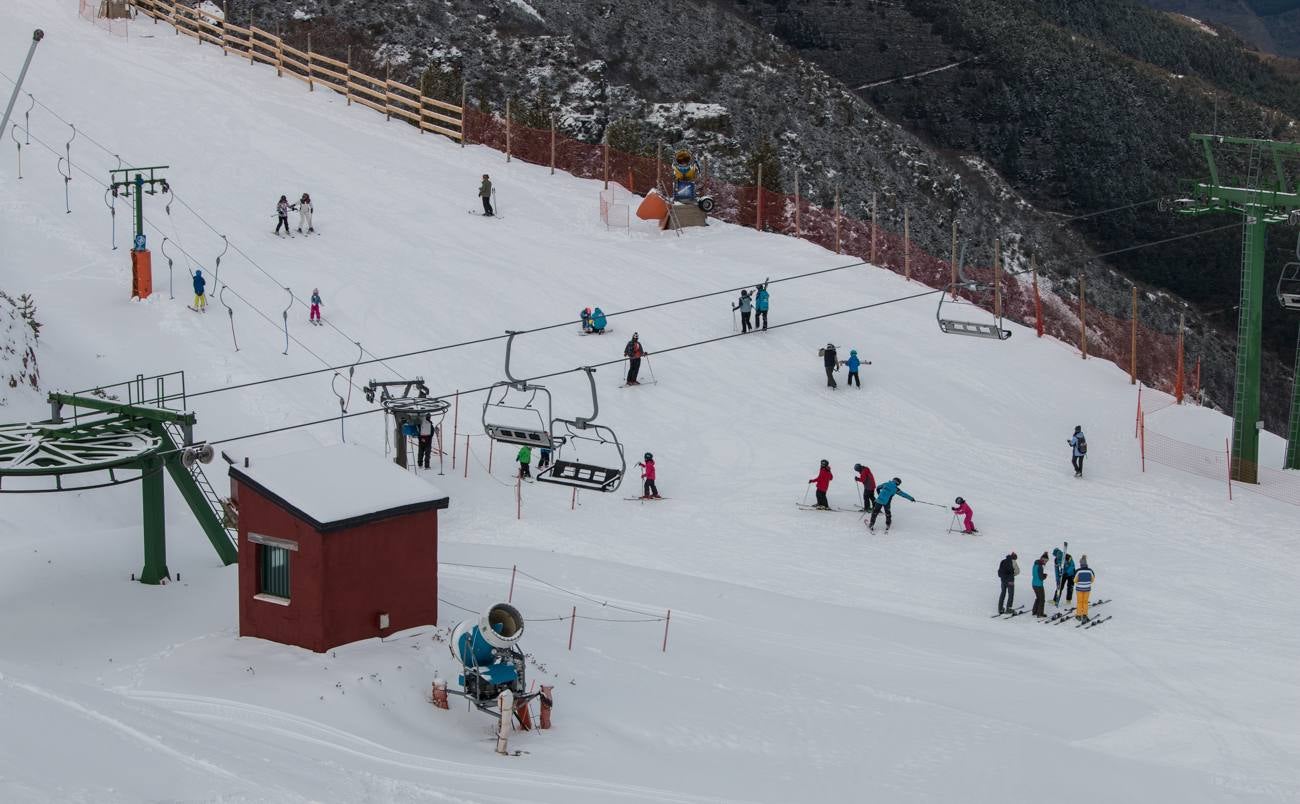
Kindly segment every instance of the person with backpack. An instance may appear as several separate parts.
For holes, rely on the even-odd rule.
[[[601,308],[597,307],[591,313],[590,321],[592,334],[604,334],[607,326],[607,319]]]
[[[290,231],[288,217],[290,206],[286,196],[282,195],[276,205],[276,211],[278,218],[278,222],[274,233],[278,236],[280,232],[281,227],[283,227],[285,234],[291,236]]]
[[[1079,565],[1074,577],[1077,596],[1075,619],[1081,621],[1087,621],[1090,596],[1095,578],[1095,572],[1089,567],[1087,556],[1082,554]]]
[[[861,385],[859,374],[860,366],[864,363],[859,358],[856,350],[851,350],[849,358],[844,363],[848,370],[846,385],[850,386],[855,385],[860,389]],[[871,365],[870,360],[864,364]]]
[[[1077,572],[1074,560],[1071,554],[1065,553],[1064,560],[1061,569],[1061,578],[1060,585],[1056,593],[1056,599],[1059,603],[1061,592],[1064,589],[1066,602],[1070,602],[1073,598],[1073,594],[1075,587],[1075,579]]]
[[[876,490],[877,495],[868,526],[869,530],[874,533],[874,527],[878,516],[883,509],[886,519],[885,531],[888,532],[892,524],[892,512],[891,508],[892,500],[895,496],[900,496],[910,501],[916,502],[912,496],[901,490],[901,479],[897,477],[879,485]]]
[[[318,289],[313,288],[312,294],[310,298],[310,306],[309,321],[313,324],[320,325],[321,321],[321,316],[320,309],[322,305],[322,301]]]
[[[1019,572],[1016,552],[1012,551],[1000,562],[997,573],[1000,580],[1000,592],[998,606],[998,613],[1002,614],[1012,611],[1014,607],[1015,579]]]
[[[1040,558],[1033,565],[1031,577],[1031,584],[1034,595],[1034,603],[1032,609],[1033,617],[1046,617],[1045,610],[1045,569],[1048,558],[1048,553],[1044,552]]]
[[[313,205],[309,195],[304,192],[296,206],[297,211],[299,212],[300,218],[297,231],[302,234],[306,226],[306,233],[314,233],[314,229],[312,223]]]
[[[646,354],[639,340],[639,334],[635,332],[632,337],[625,347],[624,356],[629,360],[629,367],[626,379],[626,385],[639,385],[637,378],[639,371],[641,360]]]
[[[638,462],[637,466],[642,467],[643,491],[642,499],[661,499],[656,483],[656,468],[654,459],[652,453],[645,453],[643,462]]]
[[[869,513],[873,510],[873,502],[876,489],[876,485],[873,474],[867,466],[859,463],[854,465],[854,470],[857,474],[856,480],[863,485],[863,511]]]
[[[764,283],[760,284],[756,287],[755,302],[754,301],[755,311],[754,329],[758,329],[760,322],[763,332],[768,329],[769,294],[767,286],[771,279],[765,279]]]
[[[489,174],[482,174],[482,179],[478,194],[481,200],[483,208],[483,215],[489,217],[494,216],[494,212],[491,201],[493,189]]]
[[[592,309],[589,307],[585,307],[580,313],[581,327],[583,334],[588,334],[592,332],[592,326],[591,322],[592,316]]]
[[[417,465],[428,470],[430,466],[433,438],[437,428],[433,423],[429,414],[425,414],[420,420],[418,432],[418,442]]]
[[[830,510],[827,494],[828,489],[833,477],[828,460],[824,459],[820,462],[818,475],[814,478],[808,481],[809,484],[815,484],[816,494],[816,508],[823,510]]]
[[[519,464],[519,472],[518,477],[522,479],[527,479],[531,478],[530,470],[531,458],[531,447],[523,444],[517,454],[517,461]]]
[[[200,270],[196,270],[192,276],[194,293],[195,295],[193,309],[200,312],[205,312],[206,308],[206,298],[205,291],[206,281]]]
[[[1075,426],[1073,434],[1067,443],[1072,447],[1072,463],[1075,473],[1075,477],[1082,477],[1083,471],[1083,464],[1084,458],[1087,452],[1087,445],[1086,438],[1080,426]]]
[[[751,325],[750,321],[753,307],[753,302],[748,289],[742,289],[740,296],[736,304],[732,308],[733,312],[739,309],[743,334],[751,331]]]
[[[959,496],[955,498],[955,506],[951,508],[954,513],[963,517],[963,534],[973,534],[978,532],[973,522],[973,511],[969,503]]]
[[[821,351],[821,355],[823,359],[827,380],[827,386],[833,389],[837,389],[837,384],[834,377],[834,373],[839,369],[839,363],[836,348],[833,344],[829,343]]]

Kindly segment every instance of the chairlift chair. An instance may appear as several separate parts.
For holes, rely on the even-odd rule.
[[[537,475],[537,481],[593,491],[612,492],[618,489],[626,472],[626,460],[623,446],[612,429],[606,426],[594,423],[598,413],[598,401],[593,368],[584,367],[591,389],[593,411],[591,417],[576,417],[572,419],[556,419],[552,422],[555,450],[552,463]],[[598,463],[592,460],[597,456],[601,459]]]
[[[511,331],[507,341],[505,365],[506,380],[494,384],[488,391],[482,414],[482,425],[487,436],[496,442],[539,448],[554,448],[555,442],[550,431],[552,408],[550,392],[545,386],[529,384],[514,377],[510,371],[510,361],[513,338],[518,333]],[[527,394],[527,400],[521,404],[511,402],[512,394],[517,397]]]
[[[998,316],[990,323],[945,317],[944,305],[948,305],[950,310],[954,307],[975,307],[972,303],[960,301],[957,295],[958,289],[978,293],[988,292],[991,285],[966,278],[964,271],[964,258],[965,246],[963,245],[958,270],[960,281],[950,285],[940,294],[936,317],[940,329],[943,333],[1004,340],[1011,337],[1012,332],[1003,326],[1003,318]]]
[[[1300,262],[1291,262],[1284,265],[1277,287],[1277,297],[1280,304],[1285,308],[1291,310],[1300,310]],[[1296,248],[1297,259],[1300,260],[1300,237],[1298,237]]]

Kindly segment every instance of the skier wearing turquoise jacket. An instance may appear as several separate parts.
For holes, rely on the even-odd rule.
[[[607,324],[606,316],[600,308],[596,307],[592,312],[590,321],[591,323],[592,332],[596,334],[604,334]]]
[[[755,310],[754,329],[757,330],[761,321],[761,327],[763,331],[767,330],[768,324],[769,293],[767,289],[767,285],[771,280],[766,278],[763,284],[757,285],[754,304]]]
[[[1046,565],[1048,558],[1048,553],[1044,552],[1039,559],[1035,561],[1032,571],[1031,584],[1035,598],[1032,611],[1034,617],[1046,617],[1045,610],[1045,591]]]
[[[892,499],[897,495],[915,503],[915,498],[900,489],[901,479],[897,477],[879,485],[876,490],[876,503],[871,515],[868,526],[873,533],[876,520],[881,511],[884,510],[886,521],[886,533],[892,525],[892,514],[891,507]]]
[[[859,358],[856,350],[851,350],[849,358],[845,361],[844,365],[848,368],[848,378],[846,384],[850,386],[856,384],[857,388],[861,388],[859,373],[860,366],[864,364]],[[870,365],[869,360],[865,364]]]

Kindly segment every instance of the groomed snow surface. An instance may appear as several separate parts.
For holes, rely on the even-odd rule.
[[[489,477],[487,441],[477,437],[468,473],[421,473],[452,498],[442,518],[441,622],[434,626],[321,654],[237,636],[236,569],[222,567],[176,493],[168,487],[168,560],[178,582],[151,588],[127,580],[142,565],[138,488],[0,499],[0,801],[904,802],[1239,802],[1300,800],[1296,508],[1245,493],[1229,504],[1222,485],[1154,465],[1141,475],[1132,434],[1135,392],[1119,369],[1021,329],[1005,344],[940,335],[930,297],[656,356],[663,348],[732,332],[728,296],[611,317],[611,335],[582,338],[569,327],[517,339],[515,373],[527,377],[616,358],[633,330],[642,334],[658,384],[620,390],[617,368],[599,370],[600,418],[626,441],[630,461],[654,451],[664,503],[636,503],[636,471],[618,494],[598,495],[528,484],[516,522],[511,450],[497,449]],[[128,302],[127,214],[119,207],[117,252],[111,251],[103,188],[77,172],[67,215],[55,157],[32,140],[18,181],[14,151],[0,152],[0,289],[34,293],[44,325],[40,358],[45,388],[75,389],[183,368],[191,393],[356,360],[357,346],[379,356],[571,319],[587,304],[614,311],[846,263],[801,241],[720,225],[686,233],[606,232],[597,220],[597,185],[429,136],[144,21],[121,41],[79,20],[72,0],[8,0],[0,6],[0,55],[13,76],[35,26],[46,30],[26,87],[79,128],[72,163],[105,180],[116,163],[91,137],[132,164],[164,164],[178,196],[268,273],[231,250],[220,264],[240,348],[233,349],[230,318],[214,296],[205,316],[188,311],[188,250],[210,275],[222,241],[179,202],[146,199],[158,292],[145,303]],[[489,717],[426,703],[431,680],[456,676],[441,634],[507,593],[514,564],[542,581],[632,610],[673,613],[666,654],[662,622],[605,622],[640,618],[521,576],[514,590],[537,683],[555,683],[555,729],[511,738],[519,757],[494,755]],[[1088,554],[1110,622],[1089,630],[993,619],[999,558],[1018,550],[1024,602],[1033,558],[1068,538],[1073,555]],[[218,440],[339,413],[325,374],[195,397],[199,437]],[[834,468],[831,502],[852,506],[854,461],[940,507],[961,494],[975,507],[979,536],[949,534],[947,509],[898,500],[893,532],[869,535],[855,515],[797,510],[820,458]],[[888,270],[859,268],[773,285],[773,324],[917,291]],[[437,394],[501,379],[503,341],[358,368],[356,382],[421,374]],[[817,349],[829,340],[870,360],[860,389],[825,389]],[[1215,449],[1229,422],[1214,412],[1186,407],[1160,413],[1160,426]],[[272,237],[275,199],[311,192],[320,237]],[[301,304],[291,309],[288,355],[280,327],[288,286],[303,300],[318,286],[329,326],[309,327]],[[559,416],[585,415],[589,401],[581,374],[550,381]],[[386,428],[377,414],[346,421],[346,441],[382,456]],[[482,172],[497,182],[502,219],[468,216]],[[1065,442],[1076,423],[1089,433],[1087,476],[1072,477]],[[37,106],[31,133],[61,151],[70,129]],[[46,416],[41,396],[14,391],[5,422]],[[338,421],[296,434],[321,446],[340,442]],[[477,432],[480,395],[460,400],[461,431]],[[170,300],[162,235],[172,238],[177,298]],[[568,650],[569,611],[582,615]],[[369,407],[354,389],[350,411]]]

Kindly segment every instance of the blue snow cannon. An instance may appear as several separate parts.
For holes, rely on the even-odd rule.
[[[499,603],[492,606],[477,622],[465,621],[458,624],[452,631],[450,642],[451,654],[461,663],[462,671],[458,679],[464,695],[480,709],[490,709],[502,691],[509,689],[517,700],[529,698],[525,680],[525,656],[517,644],[524,631],[524,619],[517,609],[506,603]]]

